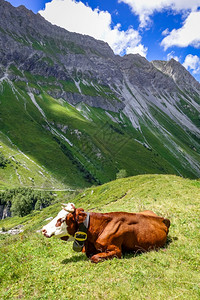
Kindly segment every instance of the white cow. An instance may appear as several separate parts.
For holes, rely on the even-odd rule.
[[[54,219],[42,228],[42,232],[45,237],[49,238],[53,236],[60,238],[66,237],[66,240],[74,240],[74,238],[69,234],[67,230],[67,226],[65,221],[68,214],[69,213],[73,213],[75,209],[75,205],[73,203],[69,203],[67,204],[63,204],[63,208]]]

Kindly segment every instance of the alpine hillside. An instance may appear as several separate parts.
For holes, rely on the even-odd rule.
[[[107,44],[92,37],[69,32],[48,22],[40,15],[28,10],[23,6],[16,8],[4,0],[0,0],[0,185],[8,184],[50,188],[81,187],[104,183],[114,179],[120,170],[125,170],[128,176],[148,173],[173,174],[196,179],[200,176],[200,85],[181,64],[174,60],[150,62],[138,54],[121,57],[115,54]]]

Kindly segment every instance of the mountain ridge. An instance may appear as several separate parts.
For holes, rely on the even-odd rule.
[[[189,71],[188,71],[178,62],[174,59],[173,58],[168,61],[155,61],[157,60],[152,61],[152,64],[161,71],[165,74],[170,76],[174,81],[176,83],[182,87],[183,88],[190,88],[192,84],[192,88],[196,88],[199,92],[200,90],[200,83],[191,75]],[[176,69],[176,72],[174,72],[174,69]]]
[[[115,178],[116,173],[121,169],[126,169],[129,175],[157,172],[178,174],[182,176],[200,177],[200,85],[182,65],[172,59],[168,62],[160,61],[149,61],[138,54],[130,54],[123,57],[115,55],[107,43],[95,39],[91,37],[69,32],[62,28],[51,24],[38,14],[37,15],[23,7],[15,8],[4,0],[0,0],[0,80],[2,112],[0,122],[2,134],[6,135],[23,152],[47,168],[51,175],[71,186],[76,178],[82,178],[78,185],[85,185],[87,181],[99,183],[105,182]],[[54,151],[58,151],[57,163],[55,165],[45,140],[49,143]],[[9,124],[8,117],[12,110],[19,112],[19,117],[11,115],[14,124]],[[25,129],[22,120],[26,120],[26,133],[23,141],[18,132]],[[35,147],[39,138],[41,147],[49,159],[42,157],[40,146]],[[62,164],[66,165],[66,173],[69,177],[64,176]],[[15,121],[20,123],[17,128]]]

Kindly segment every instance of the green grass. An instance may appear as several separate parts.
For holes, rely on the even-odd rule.
[[[59,82],[61,83],[64,91],[66,92],[75,93],[79,93],[79,92],[74,82],[70,80],[66,81],[60,80]]]
[[[101,96],[101,97],[109,100],[113,102],[115,101],[120,102],[121,102],[116,96],[112,90],[107,86],[103,85],[100,85],[96,83],[94,86],[90,83],[86,84],[82,82],[80,82],[80,86],[81,92],[85,95],[93,96],[93,97],[97,96]]]
[[[182,175],[191,178],[196,178],[191,168],[187,168],[188,161],[184,154],[188,153],[190,157],[199,162],[200,156],[200,150],[198,138],[196,137],[197,142],[188,131],[187,132],[172,120],[164,113],[159,110],[159,109],[151,107],[151,110],[154,117],[168,132],[163,135],[158,128],[152,127],[152,125],[147,119],[148,127],[146,124],[142,124],[142,130],[147,140],[152,147],[152,148],[157,150],[158,154],[168,162],[176,170]],[[176,147],[174,146],[176,143]],[[194,148],[196,149],[194,152]],[[171,149],[171,151],[168,150]],[[179,159],[176,158],[179,157]]]
[[[9,132],[9,137],[15,145],[38,164],[45,167],[53,177],[69,186],[74,186],[74,178],[77,178],[75,185],[82,186],[86,186],[87,182],[83,179],[79,171],[59,148],[56,142],[48,130],[44,130],[42,126],[45,126],[45,122],[42,116],[30,100],[30,98],[23,92],[23,101],[17,101],[15,95],[6,83],[4,86],[4,92],[1,104],[2,109],[0,114],[4,118],[0,120],[1,126],[1,130],[5,133]],[[12,114],[13,118],[9,118]],[[65,170],[71,170],[69,172]],[[22,100],[20,96],[18,97]]]
[[[4,84],[1,106],[1,129],[4,134],[9,137],[16,146],[14,152],[12,143],[4,147],[4,155],[9,151],[10,155],[17,156],[18,166],[13,161],[13,165],[0,171],[0,180],[4,180],[7,183],[14,180],[14,184],[20,184],[19,179],[16,173],[16,166],[24,185],[33,185],[29,178],[34,178],[34,186],[58,186],[63,185],[81,187],[95,183],[103,183],[115,179],[116,173],[121,169],[126,169],[128,175],[132,175],[146,173],[159,173],[161,166],[166,165],[165,172],[172,173],[175,171],[170,167],[162,159],[146,149],[140,144],[133,140],[138,137],[137,131],[133,129],[130,123],[126,118],[122,120],[118,113],[111,113],[112,117],[118,119],[122,124],[115,123],[108,117],[103,109],[86,106],[82,106],[83,111],[89,116],[89,120],[85,117],[83,112],[79,112],[76,108],[64,101],[56,100],[43,92],[38,96],[34,96],[37,102],[44,112],[49,122],[58,132],[66,137],[73,144],[73,148],[59,137],[55,138],[48,129],[49,127],[41,114],[24,91],[17,87],[17,100],[8,84]],[[24,163],[29,169],[23,168],[22,156],[17,149],[18,148],[31,158],[38,166],[43,166],[50,176],[48,180],[42,178],[31,164]],[[66,132],[61,131],[60,126],[66,126]],[[50,78],[49,84],[54,82]],[[53,185],[50,181],[52,175]]]
[[[99,187],[87,189],[70,201],[74,201],[76,206],[95,211],[107,212],[112,211],[131,211],[136,212],[145,209],[150,209],[171,220],[168,242],[165,248],[140,255],[134,254],[125,254],[121,260],[115,259],[95,265],[89,262],[84,253],[78,254],[72,251],[72,243],[68,243],[55,239],[47,239],[35,232],[46,223],[45,219],[50,216],[55,216],[60,209],[59,203],[23,218],[10,218],[0,222],[0,227],[8,228],[15,225],[24,224],[25,232],[17,236],[1,236],[1,263],[0,276],[1,284],[0,291],[2,299],[121,299],[174,299],[199,299],[200,294],[199,257],[199,230],[200,224],[198,212],[200,208],[200,182],[167,175],[144,175],[114,181]]]
[[[4,186],[12,187],[19,186],[21,182],[25,186],[41,187],[46,188],[53,187],[55,183],[55,185],[60,188],[63,188],[62,184],[61,184],[50,176],[47,171],[44,167],[42,168],[27,157],[23,153],[19,152],[19,149],[10,142],[7,137],[0,132],[0,139],[1,151],[8,160],[9,157],[9,163],[4,168],[0,168],[0,179]]]
[[[34,186],[50,187],[84,187],[94,184],[101,184],[115,179],[118,171],[124,168],[129,176],[140,174],[180,174],[187,177],[196,178],[197,174],[193,168],[183,156],[189,154],[195,161],[199,161],[199,144],[190,135],[157,109],[152,109],[155,119],[172,134],[171,143],[172,153],[166,146],[170,141],[149,121],[141,122],[141,131],[134,129],[129,119],[122,113],[107,112],[100,108],[96,108],[80,103],[75,107],[61,99],[55,99],[47,93],[49,89],[63,89],[67,92],[76,93],[78,89],[73,81],[57,81],[52,77],[45,78],[25,72],[29,87],[37,89],[41,94],[35,95],[35,99],[44,112],[47,120],[43,116],[27,94],[27,83],[22,81],[15,82],[12,87],[6,82],[2,83],[0,111],[0,124],[2,133],[16,145],[5,145],[3,151],[9,158],[12,154],[17,161],[0,171],[0,179],[6,183],[13,182],[14,185],[20,184],[19,175],[21,176],[22,184],[32,186],[33,182],[30,178],[34,178]],[[95,84],[96,88],[81,84],[88,90],[83,93],[92,92],[99,94],[103,93],[108,101],[117,101],[108,87]],[[24,157],[19,153],[19,149],[34,162],[29,164],[25,158],[27,169],[23,167]],[[43,178],[33,163],[45,169],[47,176]],[[63,138],[51,133],[53,127]],[[176,143],[182,152],[176,150],[173,143]],[[11,66],[12,71],[16,73],[17,69]],[[146,142],[150,145],[151,149],[145,147]],[[73,145],[72,147],[64,138],[68,139]]]
[[[200,122],[199,111],[192,106],[187,100],[187,102],[182,98],[179,96],[180,101],[179,104],[180,109],[184,112],[197,127],[200,127]]]

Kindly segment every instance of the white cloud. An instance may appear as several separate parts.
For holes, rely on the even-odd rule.
[[[174,51],[173,51],[167,54],[167,61],[173,58],[174,60],[179,61],[179,59],[177,55],[176,57]]]
[[[200,29],[199,31],[200,25],[200,11],[195,11],[197,12],[191,12],[190,14],[184,22],[183,26],[182,27],[178,29],[174,29],[162,40],[161,44],[164,48],[165,50],[172,46],[186,47],[190,45],[195,47],[198,48],[200,47]]]
[[[189,54],[190,55],[187,55],[183,64],[184,67],[189,70],[192,70],[192,73],[195,74],[200,74],[200,59],[197,55],[193,55]]]
[[[156,12],[160,12],[167,9],[170,9],[176,12],[185,11],[192,11],[197,9],[200,4],[200,0],[188,0],[190,1],[184,0],[118,0],[119,4],[121,2],[128,4],[133,12],[134,13],[139,16],[140,22],[140,26],[143,27],[147,27],[150,21],[150,16],[154,14]]]
[[[170,35],[168,34],[170,33],[168,28],[166,28],[162,33],[163,37],[164,36]]]
[[[66,29],[69,31],[89,35],[97,39],[107,42],[116,54],[137,53],[141,54],[142,56],[146,56],[147,52],[147,48],[141,44],[141,37],[138,32],[132,28],[130,28],[126,31],[121,30],[121,25],[117,24],[114,28],[111,28],[112,19],[110,13],[106,11],[101,11],[97,8],[93,10],[87,5],[83,4],[81,1],[77,2],[74,0],[52,0],[52,2],[46,4],[45,9],[39,12],[44,18],[53,24],[57,25]]]

